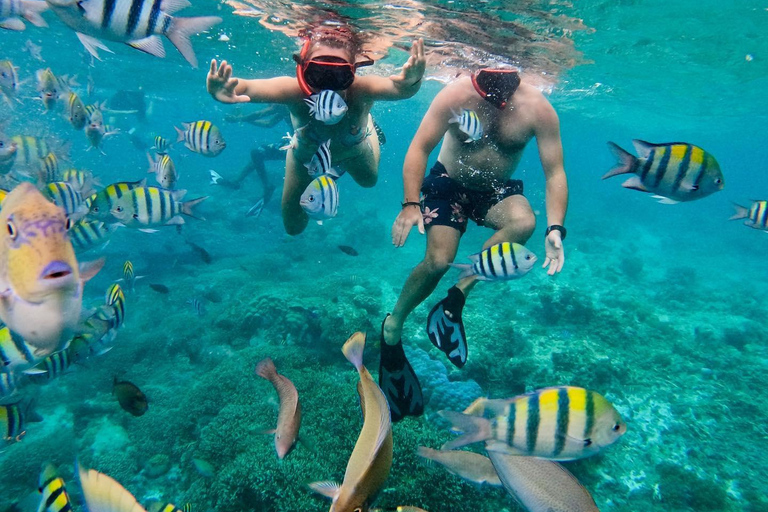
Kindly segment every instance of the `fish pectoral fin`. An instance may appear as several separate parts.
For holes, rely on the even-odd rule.
[[[95,276],[103,267],[105,263],[105,258],[101,258],[94,261],[81,263],[79,271],[81,281],[86,282]]]
[[[128,42],[127,44],[132,47],[143,52],[160,58],[164,58],[166,54],[162,41],[158,36],[151,36],[146,38]]]
[[[8,18],[0,22],[0,28],[15,31],[24,31],[26,27],[22,20],[19,18]]]
[[[623,183],[622,182],[622,187],[634,190],[645,192],[650,192],[641,181],[640,177],[636,176],[632,176]]]
[[[103,50],[109,53],[115,53],[97,39],[93,37],[77,32],[76,34],[81,43],[85,48],[92,56],[98,60],[101,60],[98,54],[98,50]]]
[[[336,482],[330,481],[321,481],[319,482],[314,482],[309,484],[310,489],[317,493],[322,495],[328,498],[333,499],[339,494],[340,490],[340,486]]]
[[[653,195],[652,198],[657,199],[660,204],[665,204],[670,205],[679,203],[680,202],[663,196],[657,195]]]

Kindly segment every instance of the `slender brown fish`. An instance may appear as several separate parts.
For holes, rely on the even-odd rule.
[[[487,452],[505,489],[529,512],[600,512],[590,494],[571,473],[556,462],[538,458],[507,454],[499,452]]]
[[[118,381],[115,376],[113,384],[113,395],[117,397],[121,407],[126,411],[135,416],[141,416],[148,411],[148,402],[147,398],[141,390],[135,385],[128,381]]]
[[[332,499],[330,512],[353,512],[357,510],[368,510],[369,499],[376,494],[388,477],[392,463],[393,447],[391,418],[388,403],[380,388],[362,363],[366,335],[358,331],[350,337],[344,345],[342,350],[346,358],[355,366],[360,376],[358,391],[364,419],[363,426],[354,449],[348,462],[343,482],[340,486],[334,482],[316,482],[309,485],[313,490]]]
[[[451,473],[471,482],[479,484],[486,483],[493,486],[503,486],[489,458],[479,454],[472,452],[460,450],[436,450],[425,447],[418,447],[417,454],[422,457],[439,463],[443,466]]]
[[[272,383],[278,394],[280,403],[278,416],[277,427],[266,432],[274,435],[275,448],[279,459],[283,459],[291,450],[294,446],[298,437],[302,413],[297,390],[293,383],[282,375],[278,374],[275,365],[269,357],[257,363],[255,370],[256,374]]]

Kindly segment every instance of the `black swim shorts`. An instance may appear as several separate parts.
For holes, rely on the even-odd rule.
[[[519,180],[508,180],[504,186],[495,191],[477,191],[466,188],[456,181],[450,178],[444,165],[437,161],[425,179],[421,189],[422,197],[422,211],[425,227],[436,225],[445,225],[457,229],[463,234],[466,230],[468,217],[479,225],[484,225],[485,217],[490,209],[505,198],[516,195],[523,195],[523,182]]]

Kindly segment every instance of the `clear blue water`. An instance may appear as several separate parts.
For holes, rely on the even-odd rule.
[[[767,396],[763,380],[767,369],[765,234],[727,220],[735,203],[766,198],[768,47],[768,10],[758,2],[583,1],[579,2],[403,3],[395,15],[389,3],[327,4],[368,30],[401,41],[411,32],[461,48],[468,64],[482,52],[519,63],[551,92],[549,98],[560,115],[570,193],[565,269],[553,280],[537,269],[520,281],[476,287],[465,312],[471,354],[464,371],[448,369],[423,417],[395,424],[395,462],[377,506],[418,505],[431,512],[519,510],[504,490],[473,486],[414,456],[417,445],[437,447],[451,436],[434,415],[439,407],[464,408],[467,397],[451,395],[447,387],[473,379],[487,396],[506,397],[545,386],[576,384],[605,394],[628,420],[628,434],[599,456],[567,465],[605,511],[766,510]],[[54,461],[76,496],[73,460],[115,477],[144,504],[153,499],[192,504],[194,510],[325,510],[329,504],[306,489],[307,481],[340,479],[360,428],[355,374],[339,347],[355,329],[370,332],[366,366],[377,370],[376,332],[411,269],[423,257],[424,239],[414,234],[404,249],[393,249],[388,233],[402,197],[402,161],[412,136],[442,82],[429,79],[413,100],[377,104],[372,112],[386,134],[377,187],[364,190],[344,180],[339,216],[294,238],[284,235],[277,199],[269,203],[258,220],[243,215],[262,194],[254,175],[235,193],[208,184],[209,169],[231,177],[246,164],[251,147],[280,140],[287,126],[264,129],[226,123],[225,114],[251,112],[255,106],[229,107],[214,102],[204,90],[205,61],[227,58],[241,77],[265,77],[292,73],[297,40],[264,25],[289,31],[317,9],[297,4],[197,2],[181,16],[219,14],[225,21],[209,33],[192,38],[202,69],[194,70],[166,43],[168,58],[161,60],[108,41],[115,53],[92,67],[73,33],[50,13],[44,14],[51,27],[0,33],[0,59],[9,58],[20,68],[21,102],[0,112],[0,127],[5,134],[31,134],[68,142],[71,164],[94,171],[103,184],[146,177],[146,157],[125,134],[132,128],[148,142],[156,133],[172,139],[179,123],[206,118],[221,128],[229,147],[211,160],[176,147],[171,152],[189,196],[211,195],[201,208],[205,222],[190,220],[180,236],[171,228],[152,235],[121,228],[107,247],[80,255],[81,261],[106,256],[106,267],[86,288],[84,304],[97,304],[128,258],[143,278],[127,297],[127,320],[113,350],[47,385],[27,387],[45,421],[30,425],[25,438],[0,450],[0,510],[35,491],[41,464]],[[696,202],[667,206],[600,176],[615,163],[605,141],[629,148],[633,137],[656,142],[686,141],[715,154],[726,177],[726,190]],[[96,86],[93,101],[104,100],[120,89],[143,89],[151,106],[145,124],[127,115],[108,120],[124,132],[105,141],[100,155],[56,113],[45,114],[35,97],[34,71],[50,66],[56,74],[76,74],[83,87],[90,72]],[[305,409],[302,431],[308,441],[279,463],[270,438],[257,433],[276,421],[275,390],[253,374],[253,364],[268,355],[297,386]],[[453,282],[449,273],[433,296],[416,310],[405,327],[406,345],[421,351],[414,357],[446,361],[431,347],[423,328],[428,310]],[[115,374],[139,385],[149,398],[150,412],[136,419],[120,409],[110,392]],[[535,211],[544,209],[543,178],[535,144],[530,144],[517,171]],[[490,232],[473,226],[462,241],[459,259],[477,251]],[[406,54],[394,48],[373,70],[385,74],[404,62]],[[151,457],[166,455],[172,468],[161,476],[149,477]],[[527,246],[543,259],[543,219]],[[196,470],[192,458],[207,459],[215,469],[209,478]],[[281,184],[283,163],[266,164],[272,183]],[[183,240],[205,247],[214,259],[207,265]],[[21,49],[28,40],[42,48],[42,62]],[[206,314],[199,317],[185,301],[196,298],[205,302]],[[352,258],[337,249],[340,244],[354,246],[361,255]],[[446,68],[432,65],[427,74],[444,80]],[[169,286],[167,296],[150,290],[149,282]],[[405,23],[417,14],[424,15],[418,26]],[[516,43],[498,44],[512,33]]]

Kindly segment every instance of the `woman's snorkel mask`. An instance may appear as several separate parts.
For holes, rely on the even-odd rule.
[[[479,70],[471,76],[472,83],[475,89],[481,97],[499,109],[502,110],[506,108],[509,98],[515,93],[520,83],[519,71],[515,69],[496,69],[484,68]]]
[[[299,54],[294,54],[293,57],[297,64],[296,74],[299,85],[303,93],[308,96],[323,90],[330,90],[337,91],[344,90],[350,87],[354,81],[356,69],[360,67],[373,65],[374,61],[370,58],[358,63],[351,63],[342,57],[332,56],[318,56],[307,60],[307,55],[312,44],[312,40],[306,39]]]

